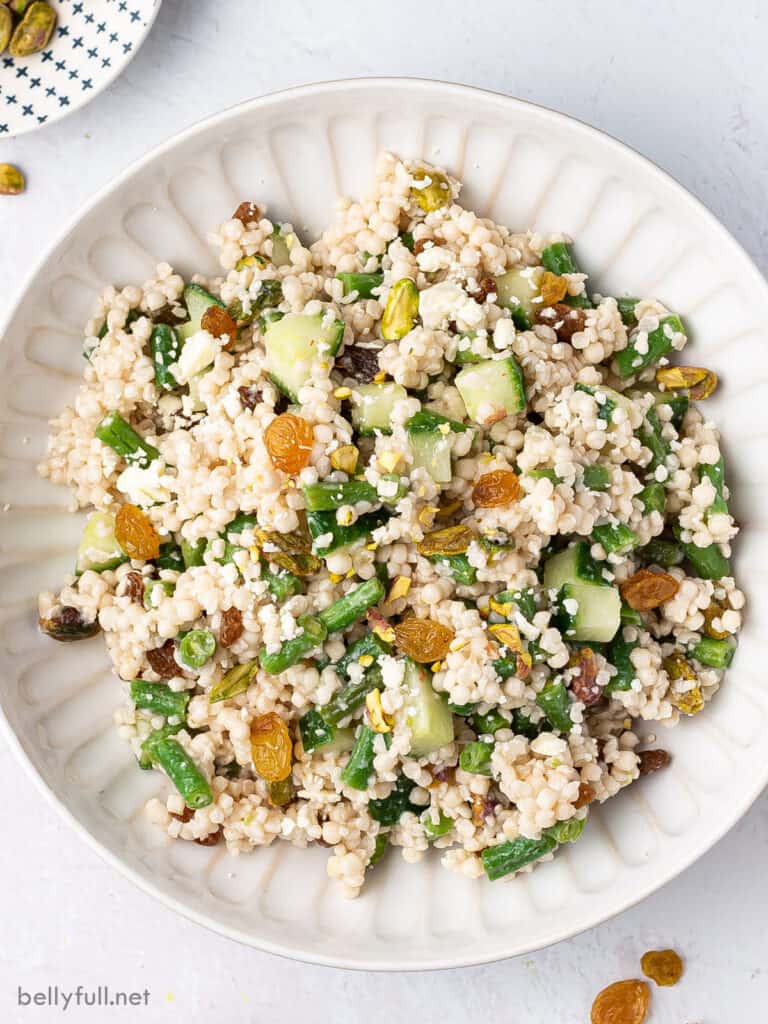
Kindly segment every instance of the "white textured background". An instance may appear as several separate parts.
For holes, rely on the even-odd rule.
[[[127,164],[179,129],[239,100],[296,84],[348,76],[398,74],[462,81],[534,100],[592,123],[648,155],[700,197],[739,239],[764,271],[768,271],[768,171],[766,23],[760,0],[724,5],[717,0],[540,2],[370,0],[283,0],[165,0],[152,34],[122,78],[88,107],[34,135],[0,142],[0,161],[17,162],[28,175],[28,193],[0,201],[0,319],[41,251],[81,203]],[[647,948],[674,945],[688,961],[685,979],[675,990],[656,990],[649,1024],[737,1024],[764,1021],[768,999],[768,888],[765,868],[768,849],[768,798],[763,797],[735,830],[685,875],[634,910],[585,935],[528,958],[463,971],[397,976],[348,973],[295,964],[248,950],[206,932],[157,905],[108,868],[61,824],[7,750],[0,748],[0,768],[6,812],[0,854],[0,1021],[200,1021],[356,1024],[412,1018],[425,1022],[489,1021],[500,1024],[587,1024],[591,999],[603,984],[637,974],[639,957]],[[17,991],[80,985],[151,990],[150,1009],[110,1011],[16,1008]]]

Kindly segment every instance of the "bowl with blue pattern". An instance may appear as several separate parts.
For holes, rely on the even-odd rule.
[[[81,0],[52,0],[57,14],[57,23],[48,45],[40,52],[27,57],[13,57],[7,49],[0,56],[0,139],[32,131],[61,118],[82,106],[113,81],[131,60],[151,28],[162,0],[98,0],[92,3]]]

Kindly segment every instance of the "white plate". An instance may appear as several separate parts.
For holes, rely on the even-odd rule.
[[[498,95],[417,80],[358,80],[297,89],[247,103],[186,131],[138,163],[89,203],[37,268],[10,320],[0,355],[0,502],[12,507],[0,515],[0,651],[3,667],[0,695],[13,744],[56,806],[110,863],[170,906],[228,936],[292,957],[341,966],[393,969],[444,967],[483,962],[532,950],[594,925],[644,897],[687,867],[738,820],[768,780],[768,692],[760,669],[768,654],[758,626],[768,605],[766,543],[768,488],[765,315],[768,287],[739,246],[700,204],[653,165],[599,132],[555,113]],[[47,419],[72,397],[82,371],[81,329],[96,290],[106,282],[141,281],[162,258],[188,273],[215,269],[204,234],[245,199],[266,202],[279,219],[290,219],[308,238],[328,221],[336,194],[356,194],[372,176],[375,154],[384,147],[444,164],[466,182],[465,203],[512,226],[566,230],[576,236],[580,260],[598,289],[656,293],[688,320],[695,337],[689,358],[721,373],[723,384],[706,408],[722,424],[735,509],[744,527],[736,561],[751,604],[739,651],[724,687],[706,713],[659,737],[674,753],[674,764],[594,812],[582,839],[532,875],[507,883],[470,882],[440,868],[436,858],[410,867],[393,852],[373,874],[359,901],[346,904],[324,874],[325,851],[299,851],[284,844],[237,858],[192,844],[160,842],[143,821],[142,803],[163,786],[160,775],[140,772],[110,724],[119,688],[109,676],[101,639],[68,646],[47,642],[36,633],[35,593],[55,586],[71,564],[80,522],[65,512],[67,494],[37,479],[34,467],[43,450]]]
[[[7,50],[0,55],[0,139],[27,133],[59,119],[86,104],[115,79],[132,59],[152,26],[162,0],[50,0],[58,15],[58,21],[49,45],[44,51],[26,58],[13,58]]]

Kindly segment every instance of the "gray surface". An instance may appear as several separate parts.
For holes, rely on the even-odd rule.
[[[758,0],[744,0],[737,8],[705,0],[658,4],[605,2],[515,5],[499,0],[478,5],[442,0],[442,4],[310,2],[165,0],[153,33],[124,75],[92,104],[56,125],[18,140],[0,140],[0,161],[18,162],[29,176],[28,194],[0,202],[0,318],[40,252],[82,202],[130,162],[182,127],[240,100],[295,84],[355,75],[402,74],[462,81],[531,99],[600,126],[656,161],[702,199],[742,242],[764,271],[768,269],[765,102],[768,89],[764,20]],[[63,1020],[210,1021],[300,1020],[349,1024],[411,1017],[431,1021],[486,1020],[533,1024],[580,1024],[588,1019],[591,998],[604,983],[637,974],[639,956],[645,949],[674,945],[689,961],[685,981],[677,989],[656,991],[650,1024],[716,1024],[744,1020],[768,999],[766,919],[768,904],[762,860],[768,844],[768,803],[764,796],[738,828],[674,884],[612,922],[541,954],[484,968],[398,977],[347,973],[299,965],[250,951],[195,927],[156,904],[109,869],[61,824],[5,749],[0,752],[9,822],[0,845],[0,873],[5,880],[0,907],[0,1012],[4,1021],[54,1021],[61,1010],[16,1006],[18,984],[28,990],[108,984],[114,989],[151,989],[149,1010],[68,1009]]]

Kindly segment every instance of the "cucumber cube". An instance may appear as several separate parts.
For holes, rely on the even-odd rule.
[[[267,369],[275,385],[293,401],[297,401],[298,391],[311,377],[314,365],[322,359],[330,359],[336,354],[343,338],[344,324],[339,320],[328,320],[324,314],[309,315],[289,313],[280,319],[269,322],[266,327],[264,337]]]
[[[465,366],[456,376],[455,384],[461,395],[470,418],[480,424],[489,425],[508,415],[522,412],[526,407],[525,387],[522,371],[512,356],[499,360],[485,360],[479,363]]]
[[[453,742],[454,738],[453,716],[448,706],[433,689],[430,674],[423,666],[417,664],[410,659],[406,661],[403,685],[406,694],[407,722],[411,730],[411,744],[410,755],[417,758],[426,756],[433,751]]]

